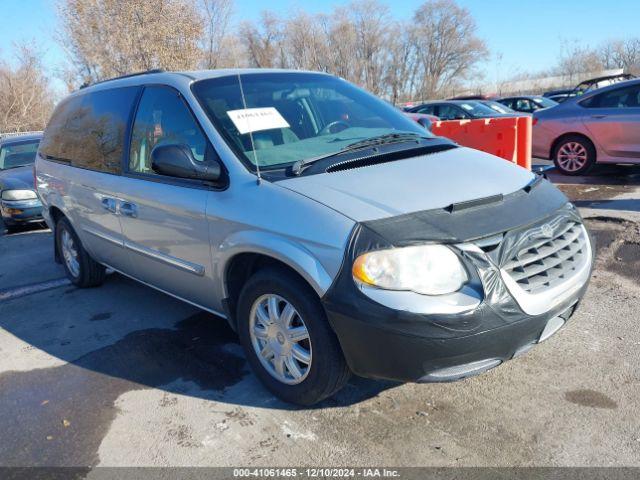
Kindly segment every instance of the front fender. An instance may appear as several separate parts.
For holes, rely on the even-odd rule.
[[[226,273],[231,261],[236,255],[246,253],[255,253],[271,257],[284,263],[293,269],[308,282],[320,297],[324,296],[334,280],[313,253],[304,244],[276,234],[255,230],[237,232],[228,237],[220,246],[218,252],[219,256],[216,263],[216,277],[222,279],[224,299],[228,297],[228,292],[226,282]]]

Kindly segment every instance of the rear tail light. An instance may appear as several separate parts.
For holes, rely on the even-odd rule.
[[[532,125],[535,126],[538,122],[538,118],[534,117],[533,117],[532,121]]]

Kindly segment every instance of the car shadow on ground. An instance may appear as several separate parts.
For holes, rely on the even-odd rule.
[[[100,404],[106,399],[116,400],[123,392],[147,388],[156,388],[171,392],[230,404],[288,410],[301,408],[278,400],[256,380],[249,368],[237,336],[224,319],[209,313],[176,305],[177,300],[117,274],[109,275],[104,285],[97,289],[83,290],[72,287],[45,292],[46,299],[30,297],[41,304],[38,311],[44,314],[24,314],[23,319],[11,312],[0,317],[0,327],[27,344],[27,349],[35,348],[63,361],[62,365],[25,371],[0,374],[0,390],[13,392],[5,400],[13,405],[21,405],[23,396],[33,396],[33,385],[38,384],[44,399],[68,394],[71,385],[90,402],[93,397]],[[311,408],[339,407],[361,402],[399,384],[392,382],[380,382],[353,377],[349,385],[335,396]],[[127,308],[105,308],[104,304],[97,309],[85,308],[100,295],[126,306],[137,299],[148,306],[143,318],[133,311],[127,320]],[[192,311],[190,315],[176,319],[175,310]],[[0,411],[13,408],[0,399]],[[76,302],[78,306],[76,313],[70,313]],[[55,308],[46,307],[49,302],[57,304]]]
[[[14,235],[27,234],[33,232],[44,231],[48,231],[48,226],[43,222],[32,223],[21,226],[15,227],[17,228],[9,233],[4,223],[0,218],[0,236],[7,235]]]

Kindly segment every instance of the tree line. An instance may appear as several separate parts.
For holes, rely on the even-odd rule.
[[[396,103],[412,99],[444,97],[459,91],[477,77],[478,67],[490,57],[485,42],[478,35],[475,21],[470,12],[452,0],[425,0],[408,19],[396,19],[388,7],[377,0],[356,0],[325,13],[311,14],[299,9],[281,17],[267,9],[254,21],[234,22],[234,13],[241,18],[232,0],[58,0],[57,12],[59,23],[56,39],[66,52],[67,62],[57,73],[72,91],[81,85],[129,73],[154,69],[181,70],[245,67],[287,68],[323,71],[338,75]],[[0,62],[0,130],[42,128],[53,105],[49,79],[43,73],[40,57],[32,46],[19,46],[17,50],[17,67]],[[640,66],[640,38],[626,41],[610,42],[593,49],[576,45],[561,52],[556,69],[568,72],[620,67],[631,69]]]

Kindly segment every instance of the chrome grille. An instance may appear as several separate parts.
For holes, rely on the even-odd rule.
[[[584,227],[580,223],[573,221],[569,221],[553,228],[546,224],[547,233],[539,227],[527,233],[531,242],[514,255],[503,268],[520,287],[528,293],[535,294],[557,285],[569,278],[588,260],[588,241]],[[544,238],[545,232],[548,238]]]

